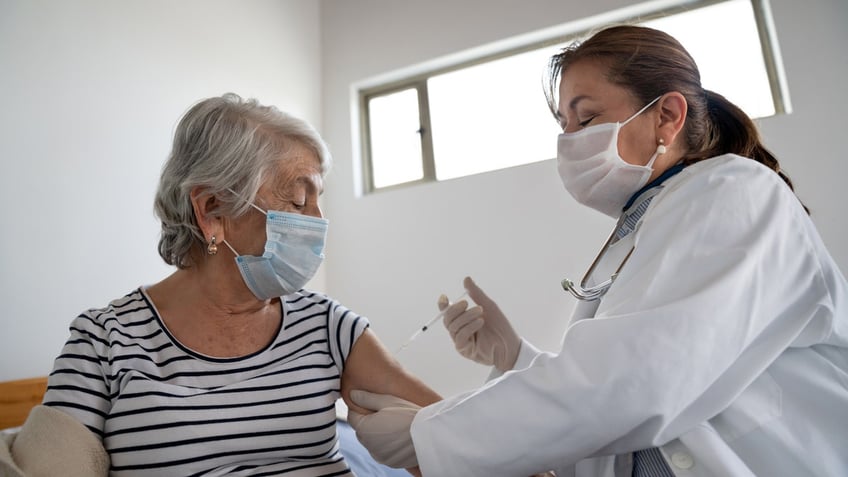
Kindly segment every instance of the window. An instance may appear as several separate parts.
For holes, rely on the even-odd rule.
[[[423,174],[419,111],[418,91],[414,88],[407,88],[400,91],[374,97],[369,102],[370,130],[380,132],[370,137],[372,174],[374,187],[378,188],[403,182],[409,182],[422,178]]]
[[[698,63],[704,87],[723,94],[753,117],[758,118],[789,112],[788,96],[770,18],[767,0],[700,0],[670,9],[633,13],[632,9],[573,24],[567,24],[543,38],[537,37],[505,47],[493,47],[467,53],[463,58],[426,68],[413,74],[400,73],[391,82],[379,81],[357,87],[359,97],[364,187],[367,192],[424,182],[445,180],[550,159],[556,156],[556,136],[561,132],[547,108],[542,91],[548,59],[563,47],[601,25],[621,22],[638,23],[668,32],[683,44]],[[721,35],[715,35],[715,25],[722,25]]]

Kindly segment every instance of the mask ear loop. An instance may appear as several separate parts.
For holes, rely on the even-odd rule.
[[[225,238],[222,242],[224,244],[229,248],[236,257],[240,256],[235,250],[227,241]]]
[[[619,129],[641,114],[650,107],[658,101],[662,96],[662,94],[651,101],[638,111],[629,118],[619,125]],[[644,167],[652,168],[653,164],[659,155],[666,153],[667,149],[662,142],[665,142],[661,139],[658,141],[660,142],[655,153]]]
[[[662,95],[657,97],[642,108],[622,123],[621,124],[622,127],[638,116],[642,113],[659,100],[662,96]]]
[[[253,203],[254,202],[249,201],[228,187],[226,190],[232,193],[232,194],[248,203],[252,207],[267,217],[268,216],[268,212],[262,209]],[[230,244],[224,239],[222,242],[224,244],[229,248],[236,257],[240,256]]]
[[[225,189],[230,192],[237,197],[248,203],[248,205],[249,205],[254,208],[258,211],[267,216],[268,212],[260,208],[252,202],[248,200],[228,187],[228,188]]]
[[[249,204],[252,207],[267,217],[268,213],[264,210],[260,208],[252,202],[248,200],[228,187],[225,189],[237,197],[243,200]],[[224,244],[229,248],[236,257],[240,256],[232,246],[224,239],[222,242]]]
[[[267,216],[268,214],[268,212],[258,207],[258,206],[251,202],[251,203],[248,204],[263,214]]]

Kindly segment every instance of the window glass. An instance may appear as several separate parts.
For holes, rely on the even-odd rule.
[[[477,65],[430,78],[428,82],[429,101],[436,179],[442,180],[519,165],[556,157],[556,138],[560,131],[545,102],[542,88],[548,58],[558,50],[554,48],[546,48]]]
[[[423,167],[417,89],[407,89],[402,91],[372,98],[368,102],[369,115],[371,167],[373,187],[378,188],[423,179]]]

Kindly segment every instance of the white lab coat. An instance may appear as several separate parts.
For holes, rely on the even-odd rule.
[[[410,430],[424,477],[519,477],[554,469],[558,476],[630,476],[632,451],[658,446],[677,476],[848,476],[848,284],[826,250],[809,217],[777,174],[752,160],[728,155],[693,164],[664,183],[634,233],[612,247],[600,261],[593,278],[598,282],[610,277],[633,244],[635,249],[602,301],[578,304],[558,354],[542,353],[524,342],[515,369],[475,390],[423,408],[417,415]]]

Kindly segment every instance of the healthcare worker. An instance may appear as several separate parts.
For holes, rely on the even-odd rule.
[[[378,459],[403,468],[417,463],[425,477],[522,476],[553,470],[557,476],[846,476],[848,467],[848,285],[774,157],[763,146],[752,120],[720,95],[702,88],[696,63],[677,41],[661,31],[635,26],[615,26],[600,31],[583,43],[569,46],[552,59],[548,100],[563,128],[558,140],[558,170],[567,191],[580,203],[620,220],[584,280],[562,285],[580,299],[557,354],[541,352],[517,336],[497,305],[470,280],[465,283],[476,306],[469,309],[463,300],[449,306],[444,320],[461,355],[505,372],[479,389],[421,408],[392,396],[355,392],[351,399],[376,413],[350,416],[360,439]]]

